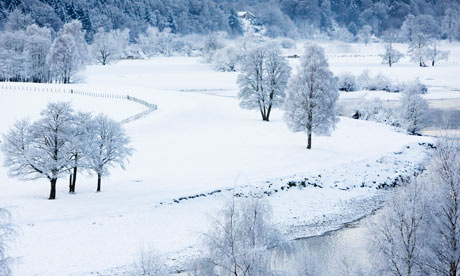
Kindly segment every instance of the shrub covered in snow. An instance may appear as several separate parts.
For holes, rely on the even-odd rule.
[[[380,73],[374,77],[370,76],[368,70],[364,70],[358,77],[356,83],[362,90],[377,91],[396,92],[400,92],[404,90],[407,85],[411,85],[413,84],[402,83],[390,79],[386,76]],[[413,83],[417,83],[417,88],[420,92],[421,95],[427,92],[427,89],[425,85],[421,83],[417,79],[417,81]]]
[[[342,73],[339,77],[339,83],[338,81],[339,89],[340,91],[344,91],[349,92],[359,90],[358,84],[354,75],[348,72],[344,72],[346,73]]]
[[[425,84],[421,83],[419,79],[416,79],[415,81],[407,83],[404,88],[404,90],[409,90],[412,92],[410,93],[419,94],[425,94],[429,91],[428,90]]]
[[[230,46],[225,48],[217,50],[214,54],[212,58],[212,67],[216,70],[226,72],[233,72],[237,70],[237,67],[241,61],[243,57],[240,51],[234,47]]]
[[[352,118],[373,121],[393,126],[400,126],[399,119],[396,110],[378,98],[374,98],[370,100],[363,99],[356,109],[355,113]]]
[[[165,276],[169,275],[167,268],[165,264],[165,260],[161,254],[157,250],[150,246],[145,247],[141,246],[138,258],[136,265],[139,275],[146,276]]]

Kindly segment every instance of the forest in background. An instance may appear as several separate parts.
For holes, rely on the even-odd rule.
[[[401,28],[408,15],[423,16],[425,22],[430,22],[435,32],[443,39],[448,38],[458,40],[460,36],[460,24],[456,23],[460,12],[460,3],[455,0],[262,0],[124,0],[120,1],[110,0],[2,0],[0,4],[0,30],[4,28],[9,14],[17,9],[26,14],[40,27],[48,27],[56,32],[66,23],[76,19],[82,22],[86,40],[90,43],[99,28],[103,28],[107,31],[114,29],[130,29],[130,40],[134,40],[150,26],[156,27],[160,30],[169,29],[176,34],[208,34],[212,32],[222,31],[234,35],[242,34],[241,22],[236,19],[236,11],[251,11],[256,17],[253,24],[264,26],[267,36],[273,37],[284,36],[295,38],[321,38],[334,37],[334,33],[347,31],[350,36],[357,36],[362,28],[369,29],[378,38],[387,30]]]

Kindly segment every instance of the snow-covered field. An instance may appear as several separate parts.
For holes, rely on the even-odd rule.
[[[126,170],[114,169],[111,177],[103,180],[101,193],[95,193],[96,181],[94,176],[79,177],[75,194],[67,194],[67,179],[58,180],[57,201],[47,201],[48,181],[22,182],[8,177],[4,168],[0,168],[0,206],[11,206],[15,221],[21,231],[16,241],[12,244],[11,253],[20,258],[15,267],[16,275],[26,276],[37,275],[88,275],[92,272],[122,271],[134,261],[142,243],[152,244],[167,256],[170,264],[179,265],[198,250],[199,233],[206,230],[208,217],[214,213],[231,194],[230,188],[242,193],[259,191],[269,193],[275,221],[290,238],[320,233],[367,214],[378,207],[381,193],[374,188],[380,185],[390,185],[397,179],[412,173],[426,156],[426,146],[418,143],[430,143],[430,138],[408,136],[388,126],[343,117],[331,137],[313,137],[313,149],[307,152],[305,134],[289,132],[282,119],[282,111],[275,109],[270,122],[261,122],[258,112],[239,109],[237,98],[236,73],[215,72],[195,58],[157,58],[149,60],[127,60],[108,66],[88,66],[81,83],[65,86],[87,91],[128,94],[158,105],[158,109],[146,117],[126,124],[135,152]],[[432,68],[419,68],[414,64],[396,64],[392,69],[380,64],[380,58],[372,56],[382,52],[376,45],[345,47],[342,55],[339,48],[329,43],[326,48],[332,70],[336,73],[350,71],[357,74],[368,68],[373,73],[381,72],[400,81],[410,81],[417,77],[430,86],[430,93],[425,96],[432,99],[460,98],[458,68],[459,46],[452,47],[451,62]],[[70,94],[0,91],[0,133],[4,133],[16,119],[26,117],[35,118],[49,100],[70,100],[76,109],[103,113],[120,120],[143,111],[145,107],[125,100],[98,98]],[[365,92],[342,94],[341,100],[362,96]],[[392,98],[398,94],[378,93],[382,97]],[[179,199],[200,194],[208,195],[186,200]],[[294,66],[298,60],[290,60]]]

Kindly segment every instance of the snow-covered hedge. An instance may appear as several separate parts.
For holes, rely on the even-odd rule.
[[[344,72],[346,73],[342,73],[339,77],[339,83],[338,81],[339,89],[340,91],[344,91],[348,92],[360,90],[355,76],[352,74],[348,72]]]
[[[391,107],[387,104],[378,98],[374,98],[370,100],[363,99],[362,101],[356,109],[355,114],[354,112],[353,118],[358,119],[373,121],[393,126],[399,127],[400,125],[399,119],[397,114],[399,114],[396,109]]]

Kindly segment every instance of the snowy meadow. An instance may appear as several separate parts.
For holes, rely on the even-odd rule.
[[[17,275],[86,275],[97,272],[107,275],[125,275],[137,258],[142,244],[149,244],[161,252],[172,269],[186,269],[189,258],[201,253],[200,236],[208,228],[209,220],[232,194],[266,193],[273,210],[273,222],[288,239],[320,234],[371,213],[378,208],[385,192],[375,189],[381,184],[390,185],[400,177],[407,177],[417,170],[427,156],[426,144],[433,141],[430,137],[410,136],[394,127],[374,122],[351,119],[352,113],[343,112],[331,136],[313,136],[312,150],[305,150],[307,140],[305,133],[291,133],[283,121],[283,110],[274,109],[269,122],[262,121],[257,111],[241,109],[238,105],[237,72],[217,72],[198,58],[184,57],[160,57],[143,60],[123,60],[110,65],[92,65],[82,72],[82,82],[67,85],[3,83],[0,132],[5,133],[17,119],[28,117],[34,120],[49,101],[69,101],[75,109],[96,114],[101,112],[118,121],[145,111],[145,107],[134,102],[64,93],[42,92],[8,88],[13,86],[51,88],[61,87],[90,92],[130,95],[157,105],[158,109],[144,117],[124,125],[134,151],[125,171],[116,167],[104,181],[102,193],[95,193],[96,177],[85,172],[80,174],[75,195],[67,193],[68,178],[58,179],[56,201],[46,201],[49,185],[46,179],[24,182],[8,177],[6,168],[0,169],[0,200],[3,206],[8,206],[20,231],[9,251],[11,256],[18,257],[13,269]],[[333,74],[348,72],[358,75],[367,69],[371,75],[381,74],[395,81],[408,82],[417,78],[428,86],[428,93],[421,96],[431,104],[439,100],[460,98],[456,90],[460,85],[457,75],[458,45],[446,45],[451,51],[450,61],[434,67],[420,68],[408,62],[402,62],[390,68],[382,64],[377,54],[384,48],[377,44],[324,43],[325,52]],[[399,101],[400,94],[378,91],[340,92],[338,105],[347,111],[364,98],[378,97],[385,102]],[[284,54],[303,53],[300,44]],[[296,68],[299,59],[289,59],[290,66]]]

